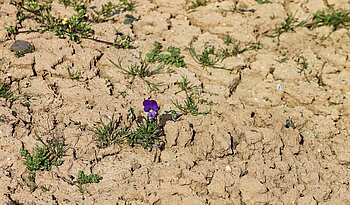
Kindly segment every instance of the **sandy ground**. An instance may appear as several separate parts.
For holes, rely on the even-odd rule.
[[[245,12],[224,12],[234,5],[234,1],[215,1],[191,11],[186,10],[190,3],[183,0],[137,0],[137,6],[131,14],[139,18],[132,26],[122,24],[123,16],[118,16],[112,21],[92,25],[99,39],[113,41],[116,28],[128,34],[134,39],[135,49],[119,49],[100,43],[83,39],[81,45],[67,39],[61,39],[49,32],[41,33],[19,34],[15,40],[27,40],[35,46],[35,51],[17,59],[10,49],[14,39],[6,39],[6,30],[3,25],[14,23],[16,19],[16,8],[7,1],[2,0],[0,6],[0,58],[1,80],[11,84],[11,90],[20,97],[11,103],[4,99],[0,100],[0,204],[171,204],[308,204],[350,204],[350,127],[350,65],[349,61],[350,41],[348,30],[341,28],[333,32],[331,27],[322,27],[312,30],[301,27],[292,32],[283,33],[279,39],[266,36],[287,19],[287,14],[294,14],[303,20],[318,10],[326,8],[327,1],[317,0],[277,0],[270,4],[258,4],[253,0],[237,1],[237,7],[252,10]],[[203,86],[202,98],[211,103],[199,105],[201,110],[210,109],[212,114],[195,116],[183,116],[179,122],[167,122],[165,129],[165,146],[162,151],[154,149],[150,152],[139,146],[132,148],[126,145],[109,147],[104,149],[97,148],[93,126],[102,116],[116,114],[126,115],[129,107],[134,107],[137,113],[143,114],[142,101],[148,98],[156,99],[161,108],[160,113],[175,108],[171,101],[184,99],[182,94],[174,95],[178,89],[174,82],[181,79],[181,75],[186,75],[192,84]],[[128,89],[130,79],[110,63],[109,59],[123,58],[123,64],[127,65],[151,49],[154,41],[161,41],[165,47],[173,45],[180,48],[187,64],[185,68],[175,68],[176,73],[156,76],[154,80],[165,84],[159,91],[151,92],[141,80],[136,79]],[[27,171],[19,150],[23,143],[28,150],[39,144],[34,138],[35,131],[45,138],[53,135],[63,137],[68,148],[62,165],[51,170],[37,172],[36,182],[40,187],[32,193],[26,176]],[[224,44],[224,34],[229,34],[234,41],[247,45],[260,42],[263,49],[248,51],[222,62],[233,71],[204,68],[193,60],[186,48],[195,36],[194,47],[200,50],[207,41],[218,48]],[[84,185],[82,191],[73,184],[79,170],[97,173],[104,178],[100,183]],[[300,56],[304,56],[310,64],[304,75],[297,72],[300,67]],[[328,0],[328,4],[335,4],[336,8],[350,8],[347,0]],[[70,79],[67,70],[69,66],[82,72],[79,80]],[[57,6],[56,12],[65,15],[64,7]],[[98,6],[104,2],[95,0],[88,4]],[[294,125],[286,129],[286,120],[291,120]],[[72,121],[87,125],[85,130]],[[279,61],[284,55],[288,57],[284,62]]]

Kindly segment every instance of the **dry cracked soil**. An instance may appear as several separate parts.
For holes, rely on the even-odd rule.
[[[188,9],[192,2],[184,0],[137,0],[135,7],[132,11],[115,15],[110,20],[91,24],[100,42],[84,38],[79,44],[67,38],[61,40],[51,32],[25,32],[9,37],[5,26],[16,23],[16,7],[7,0],[0,0],[0,58],[1,80],[7,83],[17,98],[11,101],[0,97],[0,204],[133,204],[184,204],[188,205],[211,204],[305,204],[350,204],[350,61],[350,32],[345,28],[333,29],[330,25],[317,28],[298,27],[276,37],[271,36],[291,15],[302,20],[333,3],[335,9],[350,9],[350,3],[346,0],[274,0],[270,3],[259,4],[254,0],[230,0],[208,1],[205,6]],[[154,148],[150,151],[138,145],[131,147],[125,144],[101,148],[97,147],[94,127],[101,118],[113,115],[128,116],[128,108],[133,107],[137,115],[144,114],[142,103],[144,99],[155,99],[160,107],[159,114],[176,108],[172,102],[184,100],[184,93],[175,94],[179,89],[176,83],[182,76],[186,76],[191,83],[201,88],[201,101],[198,105],[200,111],[210,110],[210,114],[198,115],[183,115],[177,122],[167,121],[164,130],[162,149]],[[110,62],[121,59],[124,66],[131,65],[152,49],[155,41],[161,42],[165,47],[172,46],[180,48],[186,64],[183,68],[172,67],[175,73],[151,76],[149,80],[163,84],[154,92],[138,77],[133,80]],[[67,148],[61,166],[53,166],[50,171],[36,171],[35,190],[19,149],[23,146],[31,152],[35,146],[40,144],[35,138],[36,132],[45,139],[53,135],[63,138]],[[261,45],[258,49],[251,49],[218,62],[228,70],[202,66],[190,56],[189,43],[199,52],[211,44],[217,49],[225,47],[228,35],[242,46]],[[116,29],[132,37],[134,49],[116,48],[101,41],[113,41]],[[15,40],[26,40],[35,47],[35,51],[18,58],[10,49]],[[80,187],[76,185],[78,171],[98,174],[104,178],[98,183],[85,184]],[[52,10],[57,17],[69,17],[73,11],[54,0],[52,4]],[[84,2],[88,8],[99,7],[108,1],[91,0]],[[135,21],[131,24],[122,24],[126,15],[134,15]],[[67,68],[81,72],[77,79],[72,79]],[[36,23],[29,19],[23,24],[23,29],[32,27]]]

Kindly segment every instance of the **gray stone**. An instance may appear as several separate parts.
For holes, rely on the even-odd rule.
[[[9,49],[13,52],[19,52],[23,54],[28,53],[30,53],[34,51],[34,46],[27,41],[21,40],[16,40]]]

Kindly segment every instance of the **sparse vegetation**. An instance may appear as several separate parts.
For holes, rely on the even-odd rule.
[[[109,118],[107,123],[106,124],[102,118],[101,118],[99,122],[95,125],[94,129],[97,136],[98,147],[103,148],[107,147],[114,144],[121,144],[123,141],[129,130],[129,128],[127,127],[122,127],[121,121],[122,119],[121,117],[117,118],[113,115]]]
[[[334,6],[329,5],[327,9],[325,10],[318,11],[314,14],[313,15],[312,23],[311,24],[311,28],[314,28],[324,26],[329,26],[333,27],[334,31],[341,27],[343,27],[347,28],[350,24],[350,10],[341,9],[337,10],[334,9]]]
[[[4,83],[5,82],[0,81],[0,97],[5,98],[7,100],[12,101],[16,99],[16,97],[13,93],[12,91],[11,93],[10,87],[9,85]]]
[[[180,90],[174,94],[176,94],[181,92],[185,92],[186,96],[183,102],[184,103],[181,103],[177,101],[173,101],[173,105],[183,114],[186,115],[188,114],[196,116],[197,115],[205,115],[210,113],[210,111],[200,111],[198,104],[202,101],[200,97],[201,93],[200,87],[198,86],[192,85],[188,80],[186,76],[182,76],[182,81],[177,81],[176,83],[178,86]]]
[[[194,0],[190,3],[192,4],[187,8],[190,9],[195,9],[202,6],[206,6],[208,2],[207,0]]]
[[[178,48],[171,46],[163,50],[163,45],[159,42],[154,42],[154,47],[150,52],[146,54],[146,60],[151,63],[156,62],[163,63],[167,65],[173,65],[177,67],[183,67],[186,65],[184,61],[184,56],[181,55],[181,53],[180,48]]]
[[[45,143],[43,140],[39,135],[40,134],[35,133],[36,140],[40,142],[43,146],[44,147],[36,146],[34,149],[32,154],[27,150],[23,146],[20,150],[21,155],[24,157],[24,163],[29,171],[35,171],[39,170],[46,171],[51,170],[52,165],[53,166],[60,166],[63,162],[61,158],[64,156],[65,150],[65,146],[62,141],[57,138],[48,139]]]
[[[96,23],[104,21],[116,14],[133,10],[135,2],[127,0],[119,0],[118,4],[109,2],[103,5],[100,11],[95,11],[96,15],[92,15],[92,19],[88,19],[89,15],[86,14],[89,12],[85,4],[75,0],[59,0],[59,3],[63,4],[67,7],[71,7],[74,9],[75,13],[68,17],[59,17],[53,16],[51,11],[52,7],[52,1],[26,0],[21,1],[10,1],[17,9],[17,21],[16,25],[7,25],[6,28],[9,35],[16,35],[20,33],[41,32],[50,31],[60,38],[70,37],[68,38],[80,44],[82,38],[88,38],[92,40],[112,45],[115,43],[117,48],[122,48],[126,47],[129,48],[124,41],[129,39],[124,38],[120,39],[116,37],[115,42],[108,42],[96,39],[94,35],[95,33],[91,26],[92,22]],[[23,30],[22,27],[23,22],[28,19],[33,19],[38,24],[36,28],[29,28],[29,30]]]
[[[128,66],[128,68],[124,68],[120,59],[119,59],[117,63],[111,60],[109,60],[112,64],[123,72],[123,74],[127,75],[132,77],[131,84],[135,78],[136,77],[138,77],[144,81],[148,86],[150,90],[157,90],[159,86],[163,85],[160,83],[156,83],[152,82],[146,78],[152,77],[155,75],[162,74],[171,73],[175,72],[172,69],[168,68],[163,65],[158,65],[154,68],[153,69],[151,64],[145,60],[141,58],[139,63],[135,63]]]

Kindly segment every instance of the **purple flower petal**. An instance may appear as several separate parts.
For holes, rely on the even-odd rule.
[[[152,110],[153,111],[157,111],[159,110],[159,106],[158,106],[156,101],[154,100],[145,100],[143,101],[144,111],[147,112],[148,112]]]
[[[156,111],[151,111],[153,112],[148,112],[148,115],[146,115],[150,118],[152,118],[156,117],[157,113]]]

